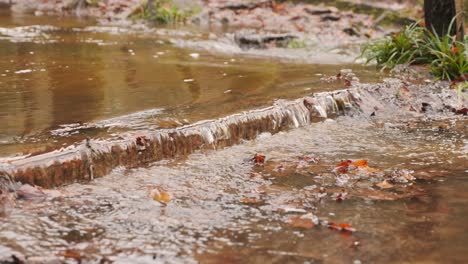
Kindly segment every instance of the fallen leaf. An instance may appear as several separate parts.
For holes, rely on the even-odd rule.
[[[150,189],[149,194],[150,197],[154,200],[164,205],[166,205],[170,202],[171,198],[171,195],[161,187],[159,186],[152,189]]]
[[[257,154],[255,154],[255,155],[252,159],[252,161],[256,164],[264,164],[266,156]]]
[[[456,114],[463,115],[468,115],[468,108],[461,108],[463,109],[459,109],[455,111]]]
[[[454,80],[452,81],[451,86],[452,87],[454,87],[461,83],[468,81],[468,73],[465,73]]]
[[[329,222],[327,226],[328,228],[340,231],[354,232],[357,230],[354,228],[350,225],[345,223],[339,224],[337,224],[333,222]]]
[[[359,160],[357,161],[352,163],[354,166],[359,167],[368,167],[368,161],[366,160]]]
[[[354,162],[351,161],[353,160],[345,160],[347,161],[343,161],[337,164],[336,167],[347,167]]]

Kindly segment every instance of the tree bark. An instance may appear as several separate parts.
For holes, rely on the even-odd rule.
[[[425,0],[424,3],[425,18],[426,24],[429,30],[433,31],[440,36],[447,34],[456,35],[459,40],[463,40],[464,32],[464,19],[463,0]],[[455,17],[456,20],[453,24],[452,28],[449,28],[450,24]]]

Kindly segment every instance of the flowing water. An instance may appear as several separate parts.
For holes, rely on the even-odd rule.
[[[410,121],[403,123],[384,123],[359,117],[342,117],[273,135],[264,132],[254,140],[225,149],[199,151],[189,156],[155,163],[143,168],[127,169],[119,167],[106,176],[87,183],[74,184],[59,188],[47,198],[33,201],[17,200],[16,206],[0,219],[0,259],[13,260],[12,254],[34,264],[57,261],[95,263],[360,263],[467,263],[466,246],[468,241],[467,176],[468,135],[466,118],[442,117],[432,122]],[[188,38],[205,33],[190,29],[157,31],[93,26],[93,22],[39,17],[12,17],[5,15],[0,18],[1,59],[0,64],[0,154],[15,155],[74,143],[86,137],[109,137],[120,131],[171,127],[268,105],[278,98],[295,98],[314,92],[339,88],[341,84],[321,82],[319,74],[334,75],[345,66],[304,64],[254,57],[230,56],[177,48],[170,44],[169,38]],[[357,231],[343,232],[320,225],[304,228],[291,226],[291,217],[310,212],[322,222],[348,223]],[[354,175],[332,173],[336,163],[349,159],[363,159],[383,173]],[[405,172],[427,178],[399,183],[383,193],[376,187],[386,176]],[[376,81],[381,77],[365,68],[350,65],[363,81]],[[171,196],[166,206],[153,194],[158,189]],[[267,158],[265,165],[256,165],[250,160],[258,152]],[[398,200],[392,199],[410,190],[415,193]],[[350,193],[343,201],[336,199],[338,193]]]
[[[368,69],[352,65],[323,65],[294,63],[255,57],[244,57],[213,54],[206,51],[188,50],[174,47],[169,40],[176,38],[203,38],[206,33],[188,29],[183,30],[135,28],[119,26],[93,26],[92,22],[61,18],[33,17],[13,17],[3,13],[0,17],[0,55],[2,59],[0,63],[0,154],[4,156],[42,151],[62,145],[67,145],[87,137],[108,136],[113,132],[121,130],[178,126],[204,119],[219,117],[232,113],[271,104],[276,98],[296,98],[315,91],[322,91],[337,88],[341,84],[327,84],[320,81],[321,75],[335,75],[343,68],[353,68],[364,81],[379,81],[379,75]]]

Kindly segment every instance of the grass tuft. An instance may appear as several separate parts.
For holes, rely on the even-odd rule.
[[[430,71],[436,78],[441,79],[452,80],[464,74],[468,73],[468,38],[463,42],[457,41],[455,37],[450,35],[440,36],[421,26],[417,22],[413,24],[405,27],[404,30],[391,36],[388,36],[370,43],[363,46],[360,57],[365,58],[367,63],[375,61],[381,69],[392,68],[400,64],[426,64],[430,65]]]

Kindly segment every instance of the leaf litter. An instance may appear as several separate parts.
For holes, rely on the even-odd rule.
[[[323,226],[341,233],[353,234],[357,229],[349,223],[341,223],[337,221],[328,221],[327,217],[322,218],[315,215],[319,204],[330,202],[337,202],[346,204],[348,199],[360,199],[378,201],[393,201],[426,195],[424,190],[413,185],[419,179],[428,180],[432,179],[430,173],[421,171],[417,172],[405,169],[385,169],[372,167],[369,161],[365,159],[347,159],[334,164],[323,160],[313,155],[307,155],[285,160],[278,160],[271,156],[266,162],[265,156],[257,154],[252,158],[253,164],[248,175],[250,179],[266,180],[270,183],[261,185],[253,190],[255,197],[240,197],[241,202],[247,206],[257,206],[261,209],[276,212],[287,216],[284,221],[290,227],[304,230],[308,230],[319,226]],[[296,186],[288,184],[283,186],[282,182],[294,183],[294,178],[303,177],[308,184],[307,186]]]

